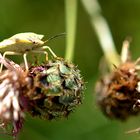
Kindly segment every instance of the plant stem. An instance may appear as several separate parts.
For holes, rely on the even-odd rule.
[[[76,27],[77,11],[77,0],[65,0],[65,4],[66,18],[66,30],[67,34],[66,41],[66,48],[65,59],[72,61],[74,54],[74,49],[75,39]]]
[[[113,66],[113,64],[117,66],[120,64],[120,59],[115,47],[114,43],[109,27],[105,18],[100,14],[101,10],[101,9],[97,1],[98,0],[82,0],[84,6],[88,14],[89,14],[92,26],[94,29],[96,33],[99,40],[99,42],[104,53],[106,59],[108,63],[110,69],[112,70]]]

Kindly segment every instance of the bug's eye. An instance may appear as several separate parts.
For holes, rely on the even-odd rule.
[[[38,43],[31,38],[28,38],[28,40],[32,42],[34,44]]]
[[[31,42],[34,44],[36,44],[36,42],[34,41]]]

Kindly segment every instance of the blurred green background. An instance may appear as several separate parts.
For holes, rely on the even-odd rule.
[[[74,56],[73,62],[79,67],[86,83],[86,87],[84,99],[83,104],[78,107],[75,112],[70,115],[67,119],[62,119],[54,121],[49,121],[41,120],[37,118],[33,118],[27,115],[25,119],[24,126],[21,133],[20,132],[19,140],[31,140],[29,139],[38,140],[105,140],[103,139],[112,140],[121,140],[125,139],[129,140],[138,139],[140,136],[139,134],[133,134],[129,135],[124,133],[127,131],[139,127],[140,125],[139,117],[135,117],[131,118],[126,122],[121,122],[113,120],[109,120],[103,116],[96,104],[95,97],[94,87],[95,83],[98,78],[99,74],[98,66],[101,58],[103,54],[96,35],[90,23],[89,17],[84,8],[80,0],[78,2],[76,37]],[[66,32],[65,23],[65,0],[0,0],[0,40],[2,40],[20,32],[33,32],[37,33],[44,34],[46,38],[50,37],[59,33]],[[107,20],[113,36],[118,52],[121,50],[122,42],[127,36],[131,36],[133,40],[132,41],[130,49],[134,59],[140,56],[140,43],[140,0],[99,0],[100,5],[102,9],[102,14]],[[48,44],[58,56],[64,57],[65,55],[66,37],[61,37],[49,42]],[[6,136],[0,134],[0,140],[10,140],[13,138]],[[23,61],[21,57],[18,56],[13,58],[15,62]]]

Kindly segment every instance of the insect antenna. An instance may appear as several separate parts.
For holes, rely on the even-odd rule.
[[[46,43],[55,38],[66,35],[66,33],[62,33],[55,35],[49,38],[45,41],[43,42]]]

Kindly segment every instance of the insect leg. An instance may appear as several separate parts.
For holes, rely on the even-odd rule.
[[[3,57],[4,60],[6,56],[7,55],[21,55],[21,53],[13,52],[9,51],[5,51],[7,52],[4,52]],[[3,64],[1,62],[0,71],[1,72],[3,68]]]
[[[33,53],[42,53],[46,55],[46,61],[48,61],[48,53],[46,51],[38,50],[32,50]]]
[[[48,49],[53,56],[53,57],[57,57],[57,56],[52,50],[49,46],[43,46],[39,49],[44,49],[42,50],[47,49]]]
[[[29,68],[28,67],[27,54],[27,52],[23,54],[24,64],[25,62],[25,68],[27,72]]]

